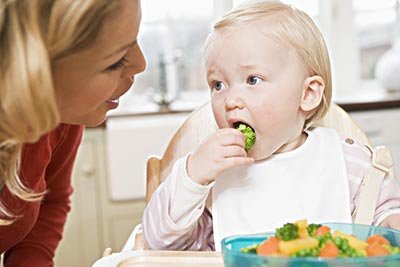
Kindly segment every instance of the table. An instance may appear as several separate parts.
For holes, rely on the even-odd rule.
[[[92,267],[144,267],[160,267],[164,266],[185,267],[201,267],[205,266],[210,267],[224,267],[222,256],[220,252],[210,252],[176,251],[134,250],[136,251],[131,251],[111,254],[96,261]]]

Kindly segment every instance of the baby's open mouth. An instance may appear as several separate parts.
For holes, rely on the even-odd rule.
[[[251,126],[245,122],[240,121],[236,121],[238,122],[233,123],[233,128],[238,129],[238,128],[241,124],[245,125],[245,126],[250,128],[253,132],[255,132],[252,126]]]
[[[256,140],[256,137],[254,129],[249,125],[243,122],[238,121],[233,124],[233,127],[238,130],[244,135],[245,139],[245,150],[248,151],[251,149],[254,144]]]

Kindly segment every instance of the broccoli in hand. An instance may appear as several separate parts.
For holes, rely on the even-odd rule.
[[[246,125],[241,123],[235,128],[238,130],[243,133],[243,134],[245,138],[245,150],[248,151],[249,151],[254,144],[256,139],[255,133],[254,132],[252,128]]]

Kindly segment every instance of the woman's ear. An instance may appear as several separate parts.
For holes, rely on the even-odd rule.
[[[305,79],[303,89],[303,93],[300,106],[301,109],[306,112],[311,111],[317,107],[320,103],[324,92],[325,86],[324,80],[320,76],[314,75],[316,76],[312,76]]]

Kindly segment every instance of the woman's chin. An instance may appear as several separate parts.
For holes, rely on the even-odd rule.
[[[78,118],[70,119],[62,119],[61,122],[63,123],[75,125],[83,125],[89,127],[96,127],[104,123],[106,119],[106,115],[105,113],[103,114],[95,114],[97,115],[91,114],[91,116],[82,116]]]
[[[103,124],[104,122],[105,124],[105,119],[97,122],[92,122],[81,124],[84,125],[87,127],[97,127]]]
[[[90,118],[83,123],[82,124],[88,127],[96,127],[102,125],[106,120],[106,116],[105,114],[102,116],[97,117],[93,118]]]

